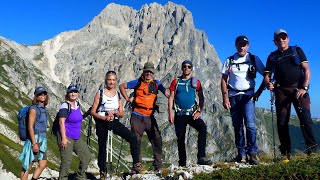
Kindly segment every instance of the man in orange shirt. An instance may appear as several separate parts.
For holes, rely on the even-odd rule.
[[[156,172],[162,168],[162,138],[155,118],[153,114],[157,109],[156,102],[158,91],[159,90],[167,97],[169,97],[169,94],[163,86],[159,80],[154,80],[154,74],[155,70],[154,68],[154,64],[150,62],[146,62],[144,65],[143,72],[139,79],[138,79],[123,83],[119,87],[120,91],[122,95],[126,101],[132,103],[131,125],[131,129],[133,133],[137,136],[138,142],[138,146],[141,150],[141,139],[145,130],[153,149],[154,159],[154,165]],[[129,98],[127,94],[125,89],[134,89],[134,98]],[[141,154],[140,152],[139,159],[141,163],[142,161]]]

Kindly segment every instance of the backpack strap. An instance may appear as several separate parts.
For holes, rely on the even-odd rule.
[[[295,64],[300,65],[301,64],[298,53],[297,52],[296,47],[298,46],[290,46],[291,49],[293,53],[293,57],[295,62]]]
[[[232,69],[231,67],[233,63],[234,59],[234,55],[231,56],[227,59],[229,59],[228,70],[228,75],[231,73]]]
[[[255,56],[256,55],[254,55],[249,52],[248,51],[251,63],[254,67],[256,67]]]
[[[195,94],[197,90],[198,78],[196,77],[191,77],[188,81],[188,82],[184,83],[186,88],[187,92],[188,90],[188,83],[189,81],[191,85],[191,86],[194,90],[194,92]],[[179,83],[179,78],[180,79],[182,79],[182,77],[180,76],[176,78],[175,91],[175,95],[176,97],[176,93]],[[175,112],[182,111],[182,109],[180,109],[178,105],[174,102],[172,103],[174,103],[173,107],[175,111]],[[194,109],[195,106],[196,108],[198,101],[197,103],[197,99],[195,99],[195,104],[192,106],[193,107],[187,110],[183,110],[185,111],[189,111],[188,112]],[[184,84],[182,83],[180,83],[180,84]]]
[[[100,106],[102,102],[103,97],[104,83],[102,83],[99,87],[99,92],[100,94],[98,107],[100,107]]]

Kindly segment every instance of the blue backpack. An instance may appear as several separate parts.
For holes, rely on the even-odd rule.
[[[19,137],[21,141],[25,141],[29,138],[28,127],[28,123],[29,111],[31,106],[26,106],[22,108],[18,111],[17,117],[18,121],[18,125]],[[36,120],[37,122],[39,117],[40,119],[41,112],[39,109],[40,115],[39,115],[37,110],[36,115]],[[35,132],[38,133],[40,132]]]
[[[19,136],[21,141],[26,141],[27,137],[28,137],[27,126],[28,119],[29,115],[29,112],[30,106],[26,106],[19,110],[19,111],[17,115],[18,121],[18,126]]]

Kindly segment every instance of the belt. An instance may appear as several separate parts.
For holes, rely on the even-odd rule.
[[[242,90],[238,90],[233,88],[229,85],[227,85],[227,89],[229,89],[233,91],[240,92],[247,92],[255,89],[253,88],[255,87],[248,88],[250,89]]]

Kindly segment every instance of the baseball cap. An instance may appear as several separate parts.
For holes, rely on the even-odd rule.
[[[248,44],[249,42],[248,38],[246,36],[242,35],[240,36],[238,36],[235,41],[235,44],[240,43],[244,43]]]
[[[69,93],[73,91],[79,92],[78,87],[75,85],[74,84],[70,84],[68,88],[67,89],[67,93]]]
[[[279,35],[283,33],[287,35],[289,34],[283,29],[279,29],[275,31],[274,34],[274,38],[275,38]]]
[[[47,92],[47,90],[43,87],[37,87],[34,92],[34,95],[38,96],[39,95],[44,92],[48,93]]]
[[[193,64],[191,60],[184,60],[182,63],[181,67],[182,65],[182,68],[185,64],[189,64],[192,68],[193,66]]]

